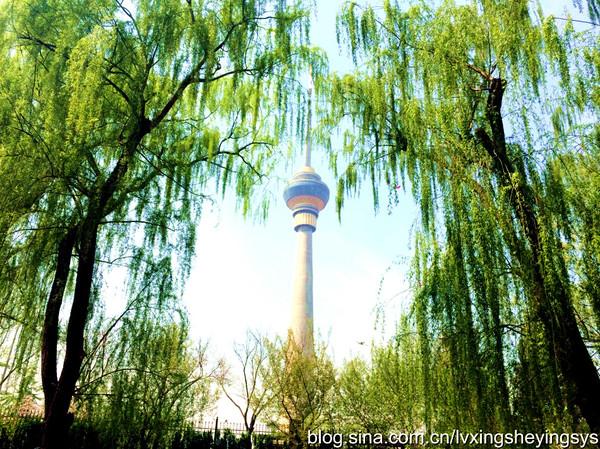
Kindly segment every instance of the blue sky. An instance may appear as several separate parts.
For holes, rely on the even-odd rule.
[[[378,215],[374,215],[370,192],[357,199],[347,200],[339,223],[333,199],[336,183],[318,146],[313,145],[313,165],[332,191],[332,200],[320,216],[317,230],[314,236],[314,299],[315,333],[325,342],[337,363],[355,355],[367,355],[371,340],[389,337],[400,308],[409,304],[407,276],[410,225],[417,212],[411,198],[403,194],[401,203],[389,215],[384,204]],[[195,338],[209,339],[212,351],[228,355],[234,342],[243,340],[248,329],[271,335],[286,335],[290,317],[292,282],[296,245],[296,235],[292,228],[291,214],[282,198],[283,184],[274,189],[274,197],[266,223],[258,224],[241,218],[241,214],[235,211],[234,200],[225,199],[204,212],[199,226],[196,256],[184,296],[184,301],[190,313],[192,332]],[[325,49],[330,59],[331,70],[340,72],[352,70],[351,61],[338,53],[335,34],[335,16],[339,3],[319,1],[312,30],[312,43]],[[294,165],[280,172],[287,179],[303,164],[299,151]],[[376,307],[384,305],[388,322],[376,322]],[[403,256],[405,263],[396,263]]]

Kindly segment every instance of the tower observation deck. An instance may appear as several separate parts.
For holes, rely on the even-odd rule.
[[[314,350],[313,323],[313,278],[312,255],[312,235],[316,229],[319,212],[325,208],[329,198],[329,189],[310,165],[311,151],[311,107],[312,81],[309,87],[308,122],[306,141],[306,155],[305,166],[291,178],[284,192],[284,199],[293,216],[293,225],[298,237],[296,266],[294,277],[290,331],[295,342],[304,354],[312,354]]]

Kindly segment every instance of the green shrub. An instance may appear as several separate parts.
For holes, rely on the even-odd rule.
[[[41,440],[43,424],[38,418],[25,417],[18,420],[12,432],[9,427],[3,429],[10,442],[10,443],[3,447],[13,449],[33,449],[41,444]]]

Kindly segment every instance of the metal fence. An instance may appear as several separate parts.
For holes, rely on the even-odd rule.
[[[43,412],[35,410],[16,413],[4,413],[0,412],[0,425],[15,425],[23,421],[43,421]]]
[[[216,417],[216,418],[208,420],[199,419],[191,421],[185,426],[199,432],[215,432],[217,429],[221,434],[226,430],[238,436],[246,432],[246,426],[242,423],[230,421]],[[39,410],[30,410],[17,413],[8,414],[0,412],[0,424],[16,425],[21,421],[43,421],[43,412]],[[264,424],[256,423],[253,432],[257,435],[274,435],[275,433],[272,428]]]
[[[242,423],[230,422],[227,420],[220,420],[218,417],[211,420],[193,420],[191,423],[191,427],[195,430],[203,432],[204,431],[214,431],[218,429],[221,432],[228,430],[232,433],[240,436],[242,433],[246,433],[246,426]],[[255,424],[253,434],[270,435],[274,434],[273,430],[265,424]]]

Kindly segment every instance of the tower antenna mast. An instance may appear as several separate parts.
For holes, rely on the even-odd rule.
[[[308,107],[306,139],[306,144],[305,165],[310,167],[311,163],[311,138],[312,116],[312,97],[314,85],[312,74],[312,67],[309,68],[308,101]]]

